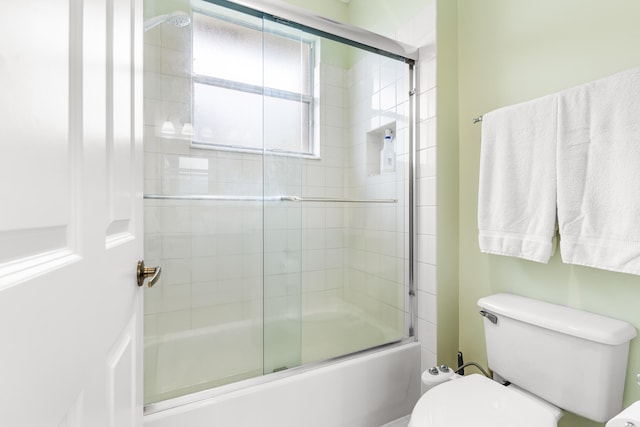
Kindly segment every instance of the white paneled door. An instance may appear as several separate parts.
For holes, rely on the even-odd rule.
[[[136,262],[142,255],[142,0],[17,0],[3,1],[0,16],[0,427],[138,426],[142,425],[141,358],[142,289],[136,285]]]

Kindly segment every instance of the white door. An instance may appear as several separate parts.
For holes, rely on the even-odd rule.
[[[142,90],[141,83],[142,0],[3,0],[0,16],[0,427],[140,426],[142,422],[141,363],[142,288],[136,286],[136,262],[142,255]]]

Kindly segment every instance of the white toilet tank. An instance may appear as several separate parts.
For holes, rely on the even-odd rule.
[[[478,304],[482,309],[489,367],[502,378],[544,399],[561,408],[598,422],[604,422],[621,411],[630,340],[636,336],[636,329],[626,322],[571,308],[510,294],[498,294],[479,299]]]

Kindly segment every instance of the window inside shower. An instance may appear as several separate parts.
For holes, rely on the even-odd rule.
[[[411,191],[410,187],[413,65],[410,61],[289,22],[223,0],[207,2],[190,1],[191,26],[186,27],[160,26],[145,32],[145,262],[163,267],[162,278],[145,296],[145,403],[148,408],[181,396],[234,383],[238,383],[398,341],[410,335],[409,269]],[[391,136],[393,167],[381,166],[385,136]],[[157,2],[146,16],[171,13],[176,4]],[[181,131],[191,123],[194,131]]]
[[[195,130],[194,144],[201,148],[258,151],[267,150],[286,154],[313,155],[319,152],[313,145],[313,86],[315,37],[283,25],[265,23],[261,18],[232,10],[210,7],[193,10],[193,114]],[[263,122],[278,123],[279,131],[263,141]]]

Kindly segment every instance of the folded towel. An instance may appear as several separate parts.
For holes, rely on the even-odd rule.
[[[558,96],[558,219],[561,238],[561,253],[564,262],[629,273],[640,274],[640,69],[634,69],[562,92]]]
[[[557,126],[557,97],[553,95],[496,110],[483,115],[478,212],[479,241],[481,252],[513,256],[535,261],[546,263],[554,252],[555,247],[556,201],[556,148]]]

